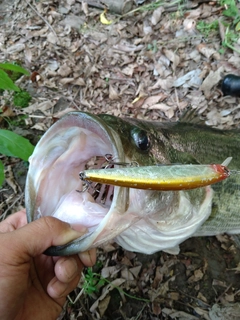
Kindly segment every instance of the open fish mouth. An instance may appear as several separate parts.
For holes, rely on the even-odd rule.
[[[87,234],[63,246],[49,248],[45,253],[51,255],[70,255],[96,247],[114,240],[126,249],[150,254],[154,252],[162,250],[174,252],[177,245],[192,235],[209,216],[211,212],[213,193],[211,187],[207,187],[188,191],[177,191],[163,192],[151,190],[138,190],[130,188],[110,186],[99,184],[92,184],[85,192],[83,183],[79,177],[81,171],[94,168],[103,168],[106,164],[106,154],[111,155],[116,162],[132,162],[127,156],[126,148],[131,148],[130,140],[128,146],[123,145],[121,135],[110,126],[100,117],[80,112],[73,112],[66,115],[52,126],[40,140],[29,160],[30,165],[26,183],[26,190],[25,195],[28,223],[43,216],[52,216],[69,223],[77,230],[80,225],[88,228]]]
[[[87,191],[83,191],[84,186],[79,177],[79,172],[89,168],[101,168],[106,162],[106,154],[111,155],[115,159],[119,161],[125,161],[124,154],[119,137],[99,119],[84,113],[72,113],[67,115],[51,127],[38,143],[33,154],[29,159],[30,165],[26,185],[26,199],[27,217],[29,222],[44,216],[52,216],[71,224],[73,228],[77,230],[79,225],[88,227],[89,233],[71,244],[65,249],[62,247],[57,247],[50,250],[53,254],[59,255],[64,254],[71,254],[86,250],[93,242],[99,245],[103,242],[97,239],[103,237],[103,232],[105,241],[112,238],[119,232],[121,232],[121,228],[106,232],[106,223],[112,214],[116,215],[120,215],[126,211],[126,206],[128,194],[128,190],[124,188],[115,188],[111,186],[98,184],[94,184],[89,187]]]

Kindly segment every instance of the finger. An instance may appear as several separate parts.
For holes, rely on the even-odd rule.
[[[55,274],[59,281],[64,282],[62,283],[67,283],[71,282],[74,278],[81,274],[82,270],[83,270],[83,266],[78,257],[79,256],[74,256],[70,257],[62,257],[56,262],[54,270],[55,270]]]
[[[4,233],[7,232],[13,231],[27,224],[26,211],[25,209],[22,210],[8,216],[5,220],[0,223],[0,232]]]
[[[77,287],[78,283],[80,279],[80,275],[77,275],[74,279],[69,282],[63,282],[59,281],[57,277],[54,277],[50,282],[47,287],[47,291],[50,297],[51,296],[54,300],[65,299],[62,301],[65,301],[66,296]]]
[[[26,261],[27,257],[35,257],[42,253],[51,246],[62,245],[67,243],[81,236],[86,232],[86,228],[81,229],[83,232],[76,231],[71,228],[70,225],[55,218],[49,216],[38,219],[19,229],[14,231],[15,235],[14,238],[11,233],[6,233],[5,236],[6,245],[8,246],[9,251],[18,252],[22,254],[22,260]]]
[[[78,255],[80,259],[84,265],[89,267],[94,265],[96,262],[96,248],[93,248],[89,250],[84,252],[80,252]]]

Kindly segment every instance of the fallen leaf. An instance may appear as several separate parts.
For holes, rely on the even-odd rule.
[[[183,24],[184,30],[188,32],[189,33],[194,33],[195,31],[196,23],[197,22],[193,19],[188,18],[184,20]]]
[[[164,13],[164,8],[163,6],[159,6],[156,10],[154,10],[151,18],[151,22],[154,26],[158,24],[157,23],[160,21],[163,11]]]
[[[180,61],[180,57],[171,50],[169,50],[165,48],[163,50],[164,55],[172,62],[172,68],[175,72],[177,66],[179,65]]]
[[[65,64],[61,66],[60,67],[57,72],[61,77],[66,77],[70,74],[72,73],[72,68],[71,68],[66,64]]]
[[[219,83],[222,78],[221,75],[224,69],[224,67],[219,67],[216,71],[212,71],[212,69],[209,74],[204,80],[201,86],[200,85],[200,90],[204,91],[205,96],[209,96],[211,91],[213,87]]]
[[[110,296],[106,296],[101,302],[100,300],[98,306],[99,312],[101,317],[103,317],[104,314],[108,307],[109,303],[111,299],[111,297]]]
[[[109,85],[109,96],[110,100],[118,100],[119,98],[119,96],[115,88],[111,85]]]
[[[109,292],[117,287],[119,287],[127,280],[119,278],[113,281],[105,287],[104,286],[103,292],[100,297],[96,300],[90,308],[90,312],[94,312],[98,306],[100,302],[101,301],[107,296]]]
[[[107,19],[105,15],[106,14],[106,10],[104,10],[104,12],[100,14],[100,19],[101,23],[105,25],[109,25],[112,24],[112,21]]]
[[[210,46],[203,43],[202,43],[198,45],[197,46],[197,50],[202,54],[209,59],[212,55],[216,53],[216,50],[211,47]]]

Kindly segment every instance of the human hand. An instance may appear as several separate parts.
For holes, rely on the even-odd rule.
[[[86,230],[84,229],[79,232],[75,231],[66,223],[52,217],[47,217],[41,218],[27,225],[25,209],[10,216],[0,224],[0,314],[2,320],[36,319],[56,319],[61,312],[67,296],[78,284],[83,266],[92,266],[96,260],[96,254],[94,250],[67,257],[50,257],[42,254],[48,247],[65,244],[81,236]]]

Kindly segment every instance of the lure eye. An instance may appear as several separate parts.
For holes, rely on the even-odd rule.
[[[131,131],[131,135],[137,147],[143,151],[145,151],[149,149],[150,145],[149,137],[148,137],[147,133],[143,130],[136,128],[135,128]]]

